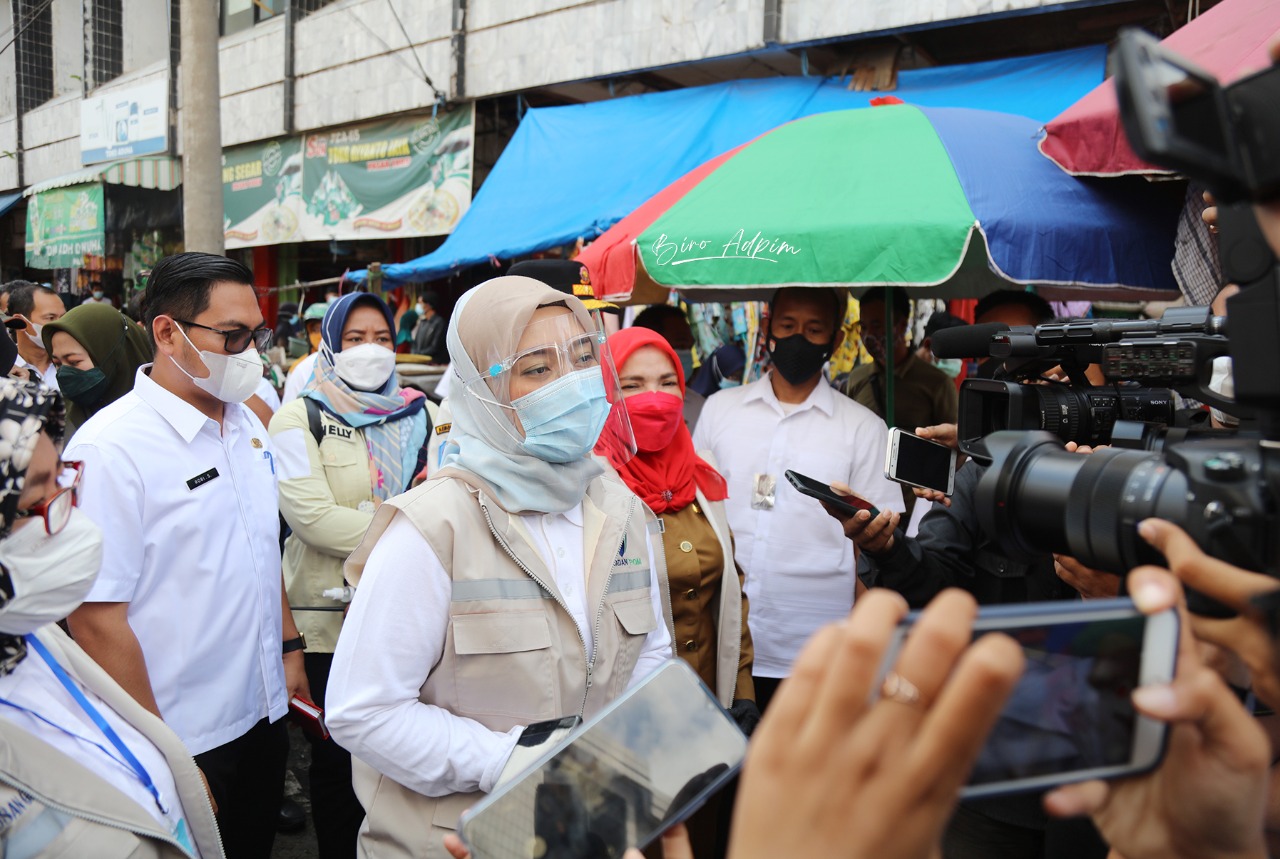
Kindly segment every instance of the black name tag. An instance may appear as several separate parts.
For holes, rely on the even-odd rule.
[[[216,468],[212,468],[207,471],[192,478],[186,481],[189,490],[193,490],[204,484],[217,478],[219,474]]]

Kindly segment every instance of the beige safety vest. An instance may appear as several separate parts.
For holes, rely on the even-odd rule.
[[[421,690],[419,699],[480,723],[495,731],[576,714],[588,719],[626,689],[646,636],[657,627],[648,590],[655,574],[665,595],[668,589],[661,549],[649,558],[647,509],[616,476],[603,475],[590,483],[583,505],[588,604],[593,618],[594,656],[586,652],[583,638],[566,607],[552,575],[514,520],[478,485],[456,470],[447,471],[381,506],[363,541],[345,564],[345,577],[356,585],[373,547],[397,511],[406,516],[425,538],[453,580],[451,614],[442,655]],[[429,798],[408,789],[353,757],[353,786],[367,815],[360,830],[358,856],[380,859],[446,857],[442,836],[456,827],[461,812],[481,799],[480,792]]]

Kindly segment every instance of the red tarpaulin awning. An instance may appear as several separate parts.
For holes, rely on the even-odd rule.
[[[1218,77],[1225,85],[1270,64],[1267,46],[1280,31],[1280,0],[1225,0],[1164,39],[1162,44]],[[1050,122],[1039,144],[1041,152],[1072,175],[1111,176],[1134,174],[1167,174],[1171,171],[1145,162],[1134,153],[1127,142],[1119,117],[1113,79],[1108,79]]]

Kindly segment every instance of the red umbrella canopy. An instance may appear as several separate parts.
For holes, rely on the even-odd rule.
[[[1280,2],[1276,0],[1225,0],[1164,39],[1162,44],[1218,77],[1224,85],[1269,65],[1267,46],[1280,31]],[[1039,145],[1042,153],[1072,175],[1111,176],[1134,174],[1166,174],[1172,171],[1144,162],[1130,148],[1120,121],[1113,80],[1109,78],[1049,123]]]

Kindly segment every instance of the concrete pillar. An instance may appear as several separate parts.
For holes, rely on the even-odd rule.
[[[224,252],[223,206],[222,202],[219,63],[218,52],[219,28],[219,0],[181,0],[180,9],[183,193],[184,250],[220,254]]]

